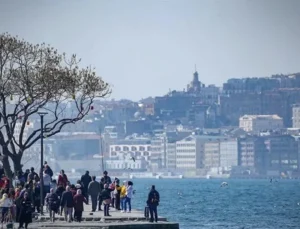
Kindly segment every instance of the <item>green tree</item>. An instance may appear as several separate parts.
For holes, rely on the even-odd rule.
[[[110,86],[95,74],[94,70],[89,67],[82,69],[78,66],[80,59],[78,61],[75,54],[68,59],[65,54],[59,54],[57,50],[45,44],[40,44],[34,45],[7,34],[0,34],[0,161],[2,162],[5,173],[12,178],[12,171],[19,171],[22,169],[21,160],[26,150],[28,149],[42,137],[50,137],[60,132],[65,125],[73,124],[85,117],[93,107],[93,103],[94,99],[104,97],[111,93]],[[24,131],[30,120],[38,118],[37,114],[41,109],[46,111],[48,114],[43,127],[44,136],[41,136],[41,128],[35,128],[25,140],[24,135]],[[75,109],[75,113],[67,115],[66,108],[71,104]],[[15,133],[17,123],[20,126],[17,137]],[[10,166],[10,157],[13,164]]]

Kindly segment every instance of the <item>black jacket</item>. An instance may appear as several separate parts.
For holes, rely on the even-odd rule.
[[[110,199],[111,199],[111,192],[112,190],[107,188],[105,189],[103,189],[101,193],[101,196],[103,200]]]
[[[150,205],[159,205],[160,199],[160,197],[159,192],[154,189],[151,189],[151,190],[148,195],[147,204]]]
[[[69,208],[75,207],[74,206],[73,196],[71,191],[66,191],[64,192],[63,193],[61,199],[61,204],[59,204],[63,207],[65,206]]]
[[[84,189],[87,189],[89,184],[92,180],[91,176],[87,174],[83,175],[81,178],[81,182],[83,186]]]

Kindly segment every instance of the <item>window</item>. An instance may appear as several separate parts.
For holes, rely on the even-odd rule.
[[[151,151],[151,147],[149,146],[147,146],[147,151]]]
[[[131,147],[131,151],[136,151],[137,149],[137,147],[133,146]]]
[[[129,151],[129,147],[125,146],[123,146],[123,151]]]
[[[121,151],[121,147],[117,146],[115,147],[115,151]]]
[[[118,154],[115,152],[111,152],[111,156],[116,156]]]
[[[145,156],[149,156],[149,152],[144,152],[143,155]]]
[[[139,148],[140,151],[145,151],[145,147],[141,146]]]

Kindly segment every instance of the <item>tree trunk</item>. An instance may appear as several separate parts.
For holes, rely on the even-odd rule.
[[[3,167],[5,175],[10,179],[11,182],[13,179],[13,173],[11,169],[11,166],[10,165],[8,156],[4,155],[2,158]]]
[[[16,174],[20,171],[22,171],[22,167],[23,167],[21,163],[22,155],[18,154],[14,154],[16,155],[12,155],[14,156],[11,158],[13,162],[13,165],[15,174]]]

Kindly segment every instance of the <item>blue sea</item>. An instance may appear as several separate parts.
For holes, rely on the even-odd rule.
[[[300,228],[300,180],[278,180],[278,182],[266,180],[226,180],[228,187],[220,187],[222,180],[181,179],[180,179],[134,179],[133,182],[136,193],[132,202],[133,209],[144,209],[149,188],[152,184],[156,185],[156,189],[160,192],[161,200],[158,211],[160,216],[166,217],[169,221],[178,222],[180,225],[180,229],[246,229],[277,229]]]

